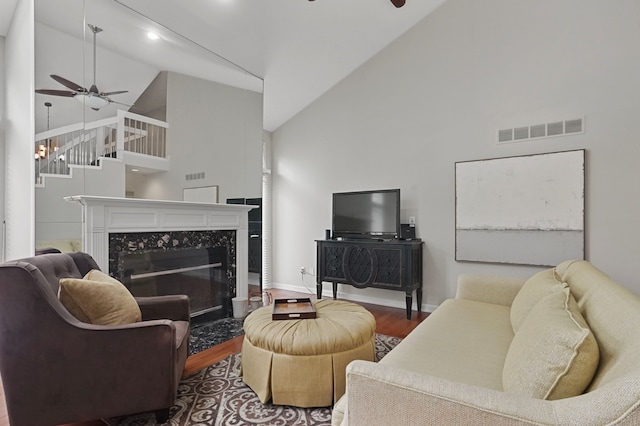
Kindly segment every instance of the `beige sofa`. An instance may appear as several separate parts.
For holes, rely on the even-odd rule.
[[[52,248],[58,250],[63,253],[79,252],[82,248],[82,244],[80,239],[59,239],[55,240],[40,240],[36,241],[36,250],[43,250]]]
[[[586,261],[566,261],[554,268],[540,272],[527,280],[501,277],[460,276],[456,298],[444,302],[379,363],[354,361],[347,368],[347,392],[335,406],[332,415],[332,425],[522,425],[640,425],[640,297],[623,288]]]

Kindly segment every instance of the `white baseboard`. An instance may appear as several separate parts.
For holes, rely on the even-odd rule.
[[[341,299],[378,305],[402,309],[406,309],[405,303],[401,301],[397,301],[362,295],[347,293],[338,291],[337,297]],[[315,296],[315,285],[311,289],[295,285],[279,283],[272,283],[270,288],[274,288],[284,290],[305,293]],[[431,313],[439,306],[436,305],[426,304],[422,303],[421,311]],[[322,294],[323,298],[332,298],[333,296],[332,290],[329,288],[323,290]]]
[[[281,289],[282,290],[293,291],[301,293],[308,293],[315,296],[316,294],[315,290],[315,286],[307,288],[297,285],[286,284],[278,283],[271,283],[271,285],[269,288]],[[323,298],[325,295],[323,291]],[[266,287],[265,290],[269,290]]]

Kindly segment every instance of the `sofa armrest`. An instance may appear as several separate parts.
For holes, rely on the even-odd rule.
[[[548,401],[533,399],[425,375],[389,366],[363,361],[354,361],[347,368],[346,412],[342,424],[352,426],[378,424],[420,424],[495,425],[555,424],[555,418],[552,406]]]
[[[35,328],[30,334],[37,336],[37,340],[29,338],[19,339],[9,348],[3,347],[2,376],[7,404],[16,412],[27,411],[31,420],[24,424],[59,424],[138,412],[163,409],[173,404],[173,396],[184,365],[179,365],[176,353],[176,329],[174,323],[168,320],[149,321],[115,326],[106,326],[83,323],[68,315],[68,319],[63,318],[47,323],[47,327]],[[37,387],[24,377],[36,377]]]
[[[340,401],[345,413],[342,425],[353,426],[379,424],[422,424],[435,425],[446,424],[469,425],[571,425],[592,426],[607,424],[640,424],[640,373],[633,373],[600,389],[575,397],[551,401],[536,399],[475,386],[417,373],[391,366],[364,361],[353,361],[347,368],[346,404]]]
[[[463,274],[458,277],[456,298],[471,300],[502,305],[510,307],[514,299],[526,280],[525,278],[498,276],[489,276],[481,275]]]
[[[190,315],[189,298],[185,295],[167,295],[165,296],[139,297],[135,297],[141,311],[143,321],[167,319],[175,321],[190,321]]]

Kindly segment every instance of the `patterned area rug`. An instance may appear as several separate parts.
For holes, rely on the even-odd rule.
[[[240,371],[241,354],[234,354],[217,363],[183,379],[179,387],[176,403],[170,410],[171,417],[167,424],[173,426],[228,425],[240,426],[247,425],[297,426],[328,426],[331,422],[331,408],[301,408],[260,403],[254,392],[244,383],[239,375]],[[147,413],[138,415],[106,420],[110,426],[123,425],[147,426],[156,424],[154,415]],[[402,339],[378,334],[376,338],[376,357],[378,361],[402,340]]]

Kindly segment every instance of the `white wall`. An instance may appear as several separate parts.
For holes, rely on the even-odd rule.
[[[63,198],[68,196],[88,194],[95,196],[118,197],[125,197],[125,164],[120,160],[108,158],[101,158],[99,167],[91,167],[73,166],[69,176],[44,177],[44,186],[35,188],[36,223],[35,228],[36,240],[81,239],[82,235],[82,208],[79,204],[66,202]]]
[[[33,102],[34,84],[33,80],[34,60],[34,11],[33,0],[18,0],[11,25],[5,41],[6,114],[5,129],[5,156],[4,160],[5,190],[5,218],[7,227],[6,260],[33,255],[34,249],[34,198],[33,194],[34,176],[33,150],[34,146],[34,125]]]
[[[599,0],[538,0],[534,2],[503,0],[449,0],[432,14],[274,133],[273,280],[276,286],[293,287],[300,284],[299,266],[315,267],[315,239],[324,238],[324,229],[331,227],[331,192],[400,187],[402,192],[402,218],[405,224],[409,216],[417,216],[417,236],[424,240],[424,303],[432,307],[455,294],[455,279],[462,272],[529,276],[540,268],[455,262],[454,162],[461,161],[586,148],[586,251],[588,260],[636,293],[640,293],[637,269],[640,206],[638,122],[640,108],[640,2],[633,0],[606,2]],[[496,131],[503,127],[585,117],[586,133],[497,146]],[[341,286],[346,297],[364,299],[392,306],[405,306],[403,293]],[[307,276],[307,286],[312,287],[315,281]]]
[[[261,197],[262,147],[262,94],[176,73],[169,72],[167,80],[167,121],[169,125],[167,132],[167,151],[171,166],[167,172],[150,175],[145,179],[128,182],[126,190],[133,190],[136,198],[182,200],[183,189],[219,185],[219,201],[223,202],[228,198]],[[184,175],[205,172],[205,178],[187,181]]]
[[[6,90],[5,69],[6,65],[5,58],[5,37],[0,36],[0,163],[2,166],[2,172],[0,172],[0,262],[4,261],[4,250],[5,246],[4,235],[5,205],[5,178],[4,174],[5,158],[5,123],[6,119],[5,114],[5,96]]]

